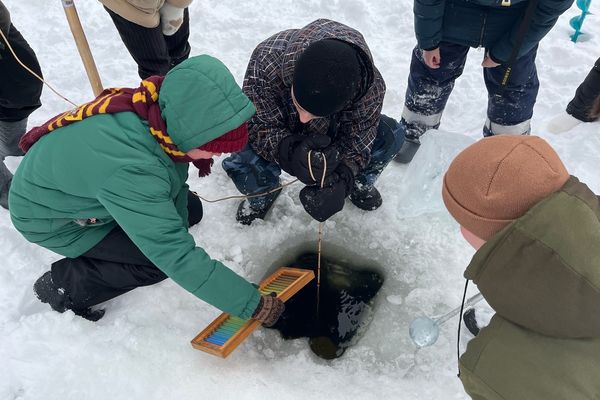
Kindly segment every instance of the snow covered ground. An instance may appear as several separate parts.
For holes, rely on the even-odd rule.
[[[12,227],[7,211],[0,209],[0,338],[0,399],[255,399],[263,397],[282,399],[467,399],[456,376],[456,320],[446,323],[436,346],[417,351],[408,336],[408,325],[415,316],[441,314],[460,304],[463,285],[462,273],[473,252],[459,235],[458,227],[443,208],[440,193],[442,175],[455,154],[480,137],[487,101],[480,65],[484,53],[473,49],[463,75],[458,81],[442,120],[442,131],[427,134],[414,161],[408,166],[390,165],[378,182],[385,201],[379,210],[365,214],[349,203],[325,225],[324,254],[378,264],[386,277],[372,323],[362,339],[340,359],[328,363],[313,356],[305,340],[282,341],[274,331],[259,330],[225,361],[193,349],[188,342],[220,312],[200,301],[170,281],[134,291],[106,304],[107,314],[99,323],[91,323],[68,313],[61,314],[34,305],[31,284],[59,256],[26,242]],[[192,54],[208,53],[224,60],[240,84],[253,46],[277,31],[302,25],[321,17],[336,19],[362,31],[388,86],[383,112],[397,118],[401,112],[414,36],[411,0],[264,0],[256,2],[206,0],[194,2],[190,10]],[[546,138],[558,151],[571,172],[600,193],[600,178],[596,172],[600,161],[600,123],[583,124],[560,136],[545,134],[546,121],[562,111],[600,53],[600,25],[597,15],[588,16],[583,29],[595,36],[591,41],[574,44],[569,39],[568,19],[580,12],[573,6],[541,44],[537,62],[541,85],[533,121],[533,132]],[[241,274],[256,282],[274,265],[282,265],[301,250],[316,248],[317,225],[303,210],[298,199],[299,185],[293,185],[280,197],[268,220],[244,228],[235,222],[236,201],[205,204],[205,220],[191,231],[200,246]],[[78,104],[92,99],[92,94],[59,1],[37,0],[4,0],[16,25],[38,55],[46,79],[64,95]],[[77,1],[79,13],[105,86],[135,86],[138,82],[136,67],[124,47],[108,15],[97,1]],[[190,179],[191,188],[209,199],[238,193],[220,167],[208,179]],[[32,127],[71,107],[45,88],[42,107],[29,118]],[[19,158],[9,158],[9,168],[17,168]]]

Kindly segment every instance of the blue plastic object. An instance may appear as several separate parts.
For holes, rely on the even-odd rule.
[[[569,22],[570,25],[575,31],[570,37],[573,42],[578,42],[576,41],[587,34],[581,31],[582,26],[586,16],[590,14],[589,10],[591,2],[591,0],[577,0],[576,3],[577,7],[582,11],[581,15],[571,18]]]

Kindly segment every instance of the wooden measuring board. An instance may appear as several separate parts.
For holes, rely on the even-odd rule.
[[[225,358],[262,323],[253,319],[244,320],[226,313],[223,313],[210,324],[191,341],[192,346],[197,349],[211,354]],[[259,289],[260,293],[266,295],[275,292],[278,298],[285,302],[301,289],[314,278],[314,272],[310,270],[282,267],[261,282]]]

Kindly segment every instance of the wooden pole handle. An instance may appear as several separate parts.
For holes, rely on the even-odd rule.
[[[95,96],[99,95],[103,90],[101,80],[84,32],[73,0],[62,0],[62,4],[72,33],[81,58],[93,91]]]

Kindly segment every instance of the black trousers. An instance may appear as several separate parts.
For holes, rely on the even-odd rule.
[[[189,34],[189,13],[187,7],[184,11],[184,20],[182,25],[175,34],[169,36],[163,35],[162,30],[160,25],[154,28],[147,28],[136,24],[127,20],[105,7],[112,19],[119,33],[123,42],[138,66],[138,74],[143,79],[153,75],[157,75],[164,76],[172,68],[189,57],[191,48],[188,42]]]
[[[151,285],[162,281],[168,277],[145,256],[120,227],[116,227],[96,245],[81,256],[74,258],[64,258],[52,264],[51,269],[52,280],[56,285],[64,290],[67,297],[67,308],[72,309],[85,309],[118,296],[138,287]],[[188,218],[189,226],[195,225],[201,220],[203,213],[201,200],[192,193],[188,191]]]
[[[600,58],[599,58],[587,76],[577,89],[574,97],[568,105],[567,108],[567,112],[579,120],[586,122],[590,122],[595,120],[596,116],[590,115],[594,103],[600,96]]]
[[[22,120],[26,118],[35,110],[41,106],[40,99],[42,88],[42,82],[33,76],[18,63],[2,39],[0,37],[0,121],[14,122]],[[41,77],[42,75],[39,63],[34,52],[14,25],[11,24],[7,38],[11,46],[21,61]]]

